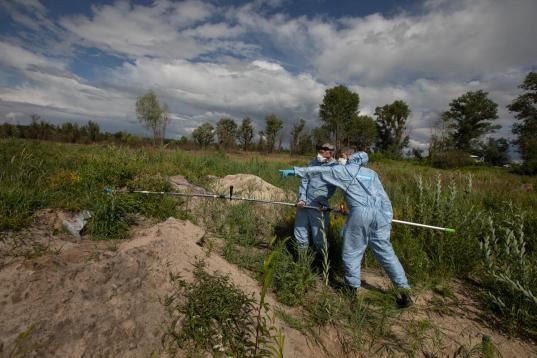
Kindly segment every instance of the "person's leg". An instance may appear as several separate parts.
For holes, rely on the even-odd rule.
[[[309,214],[308,212],[310,226],[312,239],[314,244],[316,248],[319,252],[323,252],[324,247],[325,243],[325,239],[323,236],[323,229],[326,236],[328,232],[329,219],[329,215],[327,212],[323,213],[319,211],[313,210],[309,210]],[[321,223],[322,221],[324,224],[324,228],[322,228]],[[327,246],[328,244],[327,240],[326,242]]]
[[[303,209],[297,208],[295,216],[294,237],[297,245],[299,249],[307,249],[309,245],[309,239],[308,232],[309,226],[308,209]]]
[[[398,288],[408,289],[410,287],[404,270],[393,249],[390,239],[391,224],[374,229],[371,230],[369,240],[369,245],[373,251],[374,255],[386,272],[395,286]]]
[[[344,230],[343,231],[343,237],[342,258],[345,274],[345,279],[348,285],[355,288],[359,288],[361,285],[361,262],[368,243],[368,224],[363,212],[367,209],[353,209],[351,212]]]

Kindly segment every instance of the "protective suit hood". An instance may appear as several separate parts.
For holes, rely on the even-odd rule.
[[[367,165],[368,163],[368,154],[364,152],[357,152],[353,154],[348,158],[347,164],[357,164],[363,166]]]

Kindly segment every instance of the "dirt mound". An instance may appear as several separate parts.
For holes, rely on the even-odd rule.
[[[8,355],[16,346],[17,337],[26,331],[27,337],[20,342],[20,349],[28,349],[27,356],[115,356],[146,357],[161,350],[161,338],[168,318],[159,300],[171,289],[168,279],[170,272],[178,273],[187,280],[192,278],[193,263],[199,258],[204,258],[210,272],[218,271],[230,275],[232,281],[245,291],[259,297],[259,285],[255,280],[216,254],[208,256],[197,243],[206,233],[203,229],[189,222],[171,218],[148,229],[139,230],[131,241],[119,243],[96,243],[85,241],[71,243],[61,250],[52,254],[47,253],[31,260],[20,257],[6,264],[0,271],[0,330],[1,334],[0,356]],[[286,356],[314,356],[319,354],[310,349],[306,338],[295,330],[284,327]]]
[[[169,182],[173,185],[174,190],[185,192],[200,194],[206,194],[207,192],[204,188],[191,184],[184,176],[180,175],[176,175],[168,178]]]
[[[230,186],[233,186],[234,190],[234,195],[266,200],[285,200],[288,196],[285,191],[273,185],[254,175],[246,174],[238,174],[234,175],[229,175],[217,180],[213,184],[213,188],[216,193],[229,193]]]

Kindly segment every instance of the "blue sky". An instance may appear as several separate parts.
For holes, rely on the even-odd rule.
[[[0,122],[25,123],[33,112],[51,122],[95,120],[106,130],[124,130],[145,134],[134,113],[135,98],[151,88],[170,108],[173,120],[168,134],[171,138],[186,135],[203,122],[215,123],[224,116],[239,120],[250,115],[258,129],[262,129],[264,116],[276,112],[289,128],[300,117],[306,119],[309,127],[318,126],[318,106],[326,89],[342,83],[360,94],[360,113],[372,115],[375,107],[401,99],[409,103],[413,113],[408,124],[412,147],[425,148],[441,112],[447,109],[450,101],[469,90],[485,89],[499,105],[499,123],[503,126],[496,136],[509,136],[514,117],[504,108],[519,92],[517,88],[529,71],[537,66],[537,46],[532,45],[537,28],[534,16],[537,11],[537,2],[530,0],[503,1],[499,0],[358,1],[296,0],[244,1],[170,1],[93,1],[12,0],[0,2]]]

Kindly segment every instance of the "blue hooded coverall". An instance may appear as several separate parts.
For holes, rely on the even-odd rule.
[[[298,208],[296,212],[294,231],[294,236],[298,246],[301,248],[307,248],[309,244],[309,237],[308,233],[311,232],[312,239],[314,244],[317,249],[322,251],[324,248],[324,242],[321,230],[321,223],[322,213],[315,210]],[[299,190],[299,196],[298,201],[304,201],[307,206],[318,206],[322,205],[328,208],[328,201],[335,191],[335,187],[322,180],[320,175],[312,175],[301,179]],[[309,164],[310,167],[318,166],[319,167],[330,167],[338,164],[333,158],[326,162],[321,162],[314,158]],[[328,229],[329,221],[329,215],[327,211],[324,214],[324,225],[326,231]]]
[[[367,247],[371,247],[375,257],[382,266],[396,287],[401,288],[410,288],[404,270],[397,257],[390,242],[391,221],[393,217],[391,202],[382,185],[376,172],[368,168],[362,167],[368,163],[368,155],[364,152],[358,152],[350,156],[346,165],[328,166],[316,166],[304,168],[294,167],[294,174],[302,178],[319,175],[327,183],[338,187],[344,191],[347,204],[350,210],[343,232],[343,243],[342,256],[345,272],[345,279],[350,286],[358,288],[361,284],[360,277],[361,261]]]

